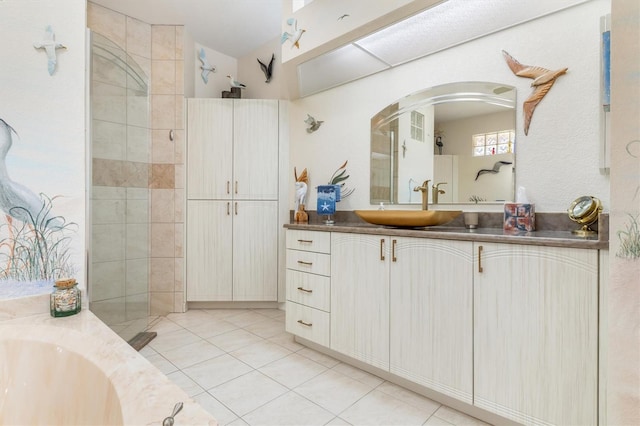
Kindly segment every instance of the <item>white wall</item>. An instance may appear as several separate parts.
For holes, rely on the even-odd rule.
[[[0,68],[0,117],[15,129],[19,136],[13,138],[13,144],[6,157],[9,177],[37,194],[44,193],[50,197],[61,196],[53,201],[53,213],[78,224],[77,232],[73,232],[70,249],[78,280],[84,288],[85,281],[85,128],[86,2],[82,0],[5,0],[0,2],[0,37],[3,41],[0,49],[2,60]],[[68,49],[58,51],[57,69],[52,76],[47,72],[47,57],[44,51],[33,47],[33,43],[43,39],[45,27],[52,26],[57,41],[63,43]],[[5,224],[4,213],[1,222]]]
[[[308,167],[310,177],[310,201],[316,198],[315,186],[325,183],[333,171],[345,160],[349,160],[348,171],[351,176],[348,183],[356,189],[355,193],[338,205],[339,210],[369,208],[369,119],[381,109],[401,97],[423,88],[451,82],[468,80],[501,82],[517,87],[517,139],[518,143],[516,185],[526,187],[531,201],[537,204],[536,211],[563,212],[577,196],[587,194],[596,196],[603,201],[606,211],[609,207],[609,178],[599,173],[599,122],[600,16],[610,12],[610,1],[595,0],[446,50],[381,73],[305,98],[293,101],[290,109],[291,169]],[[523,134],[522,102],[531,94],[531,80],[514,76],[505,63],[501,53],[503,48],[522,63],[554,69],[568,66],[568,73],[560,78],[535,110],[528,137]],[[314,134],[306,134],[304,120],[308,113],[325,122]],[[471,21],[460,25],[473,25]],[[293,197],[289,203],[293,209]]]

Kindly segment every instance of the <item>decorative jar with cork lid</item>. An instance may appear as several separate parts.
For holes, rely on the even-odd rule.
[[[63,317],[76,314],[81,311],[81,292],[77,285],[76,279],[70,278],[66,279],[57,280],[54,285],[54,289],[50,296],[50,312],[52,317]]]

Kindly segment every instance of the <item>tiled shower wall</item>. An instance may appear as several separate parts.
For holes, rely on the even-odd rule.
[[[151,29],[151,99],[152,161],[149,186],[151,190],[151,215],[150,306],[152,315],[161,315],[171,312],[184,312],[184,181],[184,162],[185,140],[183,113],[184,96],[183,69],[183,27],[165,25],[159,26],[153,25]]]
[[[144,242],[149,253],[148,275],[149,307],[151,315],[161,315],[171,312],[182,312],[184,308],[184,249],[183,245],[184,223],[184,147],[185,143],[183,117],[183,26],[150,25],[98,5],[89,2],[87,22],[92,31],[102,34],[126,51],[150,77],[150,115],[149,119],[150,161],[145,175],[146,193],[150,204],[150,232]],[[114,166],[113,162],[99,162],[94,162],[94,176],[101,176],[101,167]],[[116,287],[125,285],[113,279],[112,286]]]

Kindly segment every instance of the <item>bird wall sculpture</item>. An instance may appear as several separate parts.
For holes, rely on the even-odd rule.
[[[200,60],[202,64],[200,67],[202,71],[201,74],[202,78],[206,85],[208,82],[208,77],[209,73],[217,71],[216,70],[216,68],[210,64],[207,58],[206,59],[206,54],[204,48],[201,48],[199,52],[199,60]]]
[[[234,79],[233,76],[229,75],[227,75],[228,80],[229,78],[230,85],[233,89],[234,87],[236,88],[245,89],[246,87],[246,85]]]
[[[505,165],[510,165],[513,163],[511,162],[503,161],[499,161],[494,164],[494,165],[492,169],[482,169],[478,171],[475,180],[477,181],[480,175],[487,173],[490,173],[495,174],[499,173],[501,167]]]
[[[306,128],[307,133],[312,133],[318,130],[324,121],[319,121],[314,118],[314,117],[307,114],[307,118],[303,121],[310,126]]]
[[[264,74],[266,79],[265,83],[269,83],[271,79],[273,71],[273,66],[275,59],[275,54],[272,54],[271,60],[270,61],[268,65],[267,65],[261,61],[257,57],[257,60]]]
[[[523,110],[525,123],[524,128],[525,135],[528,135],[529,126],[535,109],[540,102],[549,91],[558,77],[566,73],[569,68],[563,68],[556,70],[550,70],[536,66],[523,65],[505,51],[503,49],[502,53],[509,67],[514,74],[520,77],[524,77],[533,79],[531,85],[534,89],[531,95],[523,102]]]
[[[302,29],[299,29],[297,23],[297,19],[293,18],[290,18],[286,21],[289,26],[291,26],[293,31],[292,33],[284,32],[281,37],[281,44],[283,44],[288,40],[292,42],[291,48],[295,47],[298,48],[300,47],[299,44],[300,39],[306,30]]]
[[[44,49],[47,55],[48,61],[48,71],[49,75],[53,75],[56,69],[57,61],[57,56],[56,49],[68,49],[64,45],[55,41],[55,35],[50,25],[48,25],[45,30],[44,40],[37,42],[33,44],[34,48],[39,49]]]

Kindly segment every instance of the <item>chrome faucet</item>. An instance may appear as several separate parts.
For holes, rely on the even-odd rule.
[[[432,188],[432,203],[434,204],[438,204],[439,194],[443,194],[446,192],[438,187],[441,185],[446,184],[448,183],[446,182],[440,182],[438,183],[433,185]]]
[[[430,180],[427,180],[423,182],[422,186],[417,186],[412,190],[416,192],[420,191],[422,196],[422,210],[428,210],[428,196],[429,184]]]

